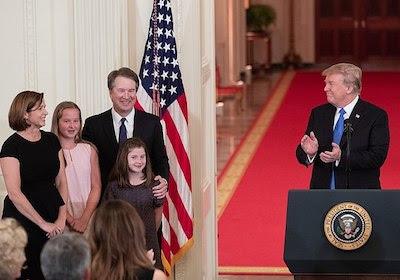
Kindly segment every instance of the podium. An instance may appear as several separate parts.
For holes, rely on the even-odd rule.
[[[400,191],[394,190],[291,190],[288,195],[288,199],[284,255],[285,262],[289,269],[294,275],[294,280],[314,280],[318,279],[335,280],[345,279],[358,280],[386,279],[384,280],[400,279]],[[340,248],[343,244],[339,241],[339,247],[333,245],[336,241],[331,239],[332,235],[327,234],[331,219],[332,229],[337,229],[342,232],[338,223],[333,223],[332,217],[340,219],[341,212],[332,216],[332,210],[341,209],[341,205],[354,205],[360,205],[369,215],[371,230],[366,242],[361,247],[354,249],[348,247]],[[363,240],[364,236],[359,236],[358,242]],[[346,246],[352,246],[344,242]],[[368,221],[364,224],[368,226]]]

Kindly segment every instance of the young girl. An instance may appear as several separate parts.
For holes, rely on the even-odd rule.
[[[162,270],[160,249],[157,236],[157,230],[161,222],[163,199],[159,200],[153,196],[152,187],[160,183],[155,181],[152,171],[147,150],[143,141],[135,137],[127,140],[122,146],[117,156],[113,171],[110,178],[110,182],[105,193],[105,200],[112,199],[120,199],[128,202],[135,207],[145,226],[145,231],[147,250],[154,250],[155,262],[155,267]]]
[[[51,129],[59,138],[63,151],[66,162],[66,166],[65,170],[67,179],[68,187],[67,222],[70,229],[82,233],[86,230],[89,220],[99,201],[101,189],[101,183],[97,151],[94,146],[82,140],[81,135],[82,124],[81,117],[81,112],[78,106],[72,102],[61,102],[56,108],[53,114],[52,125]]]

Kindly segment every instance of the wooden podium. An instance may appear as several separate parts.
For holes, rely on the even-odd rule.
[[[288,196],[288,202],[285,239],[284,258],[286,264],[296,280],[400,280],[400,224],[399,220],[400,206],[400,190],[309,190],[305,191],[291,190]],[[365,232],[363,226],[369,224],[370,233],[369,238],[365,238],[366,242],[357,249],[349,247],[345,250],[331,244],[332,240],[328,240],[326,233],[329,228],[341,231],[340,223],[335,223],[343,217],[342,210],[334,211],[343,208],[339,205],[350,205],[348,204],[361,206],[369,215],[371,223],[365,222],[361,217],[358,221],[360,232]],[[327,222],[327,217],[331,217],[332,222]],[[330,237],[334,236],[338,233],[333,232]],[[342,246],[350,246],[347,242]]]

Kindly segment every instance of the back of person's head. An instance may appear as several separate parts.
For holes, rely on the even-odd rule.
[[[81,132],[82,128],[82,122],[81,111],[79,107],[76,103],[69,101],[63,101],[57,105],[53,113],[51,128],[51,131],[58,136],[59,136],[59,122],[63,115],[63,111],[67,109],[74,109],[78,111],[79,115],[79,123],[80,121],[79,133],[76,135],[75,142],[82,142]]]
[[[361,68],[355,65],[348,63],[339,63],[331,66],[326,69],[322,71],[322,76],[326,76],[334,74],[341,74],[343,77],[343,83],[348,86],[351,86],[353,89],[353,93],[358,94],[360,94],[362,87],[362,72]]]
[[[43,100],[43,93],[39,93],[34,91],[23,91],[16,95],[10,107],[8,117],[9,125],[13,130],[18,131],[22,131],[30,126],[26,121],[25,117],[26,113],[30,112],[35,106],[40,105]]]
[[[24,229],[15,219],[11,218],[6,218],[1,220],[0,221],[0,279],[14,279],[20,276],[22,266],[26,259],[24,249],[27,243],[27,235]]]
[[[91,254],[89,245],[85,238],[80,234],[71,232],[68,232],[61,235],[59,235],[47,241],[41,253],[40,260],[43,274],[46,280],[77,280],[90,279],[90,274]]]
[[[120,200],[109,200],[100,206],[95,212],[90,223],[88,232],[87,233],[92,252],[92,259],[91,276],[93,280],[100,279],[116,280],[125,279],[136,279],[135,275],[144,268],[153,268],[152,264],[146,254],[144,225],[135,208],[127,202]]]
[[[147,186],[149,186],[152,181],[154,177],[152,170],[150,158],[145,144],[140,138],[135,137],[127,139],[124,143],[119,150],[113,169],[110,176],[110,181],[117,181],[119,186],[124,186],[129,185],[129,174],[128,155],[132,149],[139,148],[143,148],[145,152],[146,156],[146,163],[145,167],[143,171],[144,175],[143,179],[145,180]]]

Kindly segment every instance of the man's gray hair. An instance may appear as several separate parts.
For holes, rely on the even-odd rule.
[[[70,232],[68,232],[61,235],[59,235],[51,239],[45,244],[40,257],[42,271],[46,280],[80,280],[84,279],[86,273],[90,267],[91,263],[91,253],[89,245],[85,238],[81,234]]]

